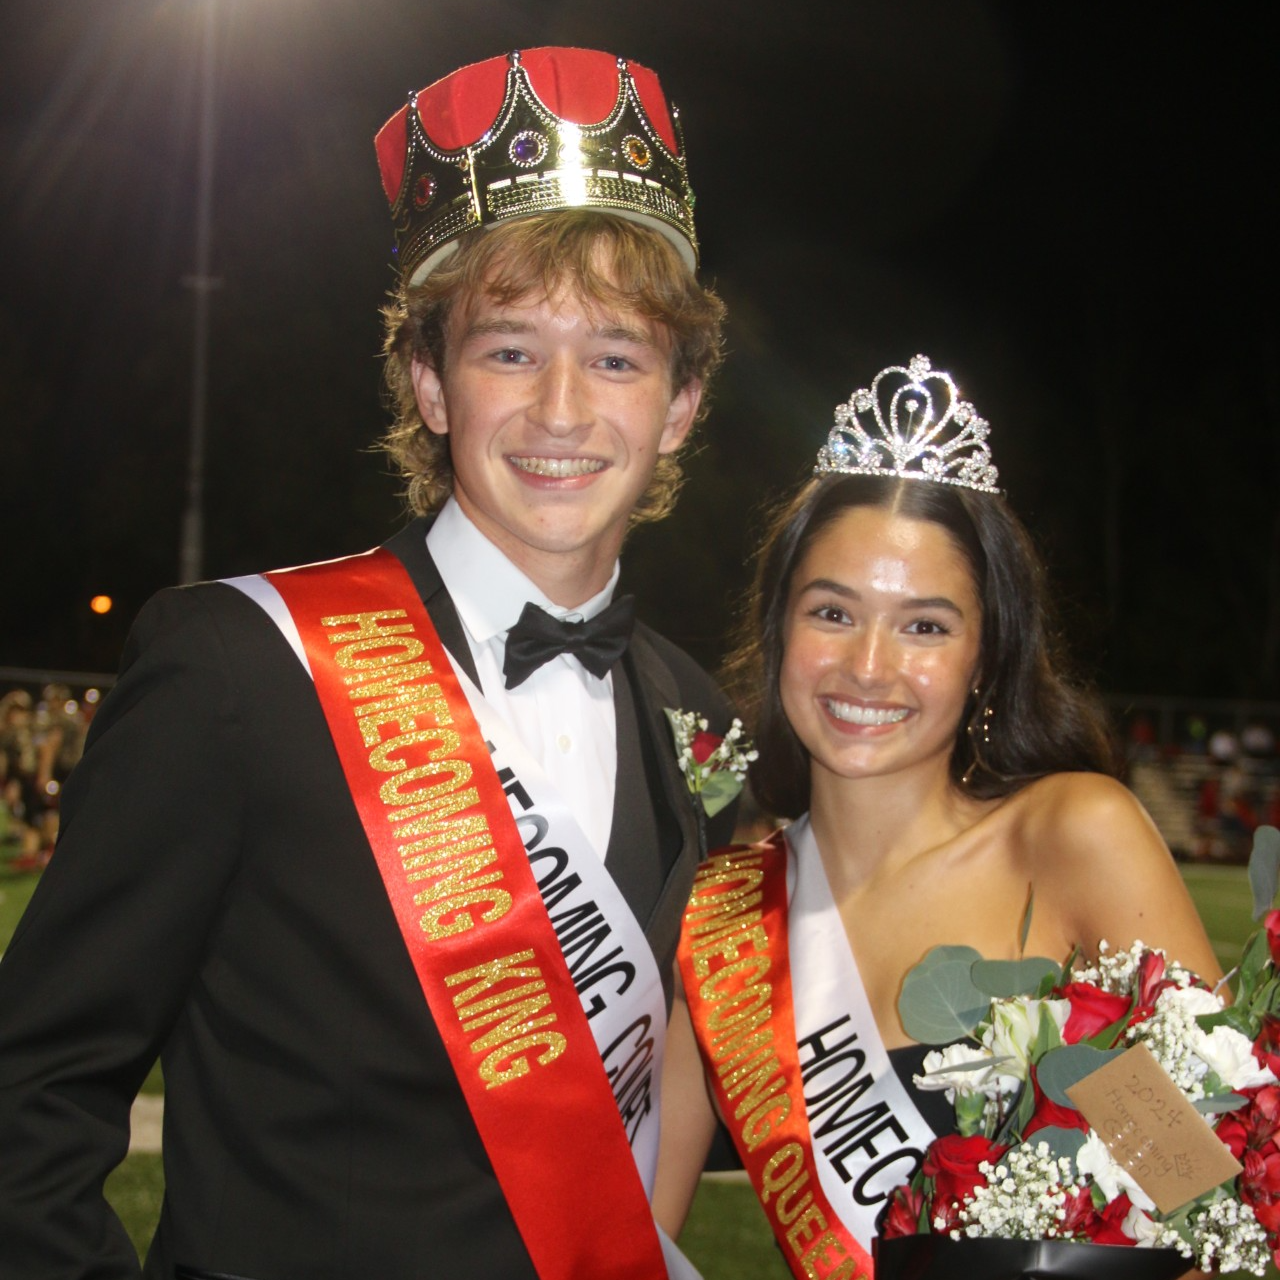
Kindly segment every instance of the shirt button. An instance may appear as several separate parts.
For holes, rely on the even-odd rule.
[[[572,747],[572,740],[569,735],[561,733],[556,740],[556,745],[562,754],[568,754]]]

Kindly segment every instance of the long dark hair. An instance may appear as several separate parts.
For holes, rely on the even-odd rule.
[[[779,817],[795,818],[810,806],[810,757],[784,716],[779,688],[785,626],[792,576],[812,543],[842,512],[859,507],[882,508],[906,518],[933,522],[946,530],[970,566],[983,609],[977,693],[971,693],[957,729],[949,766],[952,783],[976,799],[1006,796],[1045,774],[1064,771],[1116,772],[1117,760],[1104,713],[1096,697],[1072,681],[1065,668],[1062,647],[1050,616],[1043,566],[1024,527],[999,495],[923,480],[840,474],[810,481],[775,513],[757,555],[755,581],[742,619],[739,643],[726,664],[726,682],[752,726],[760,756],[749,777],[762,808]]]

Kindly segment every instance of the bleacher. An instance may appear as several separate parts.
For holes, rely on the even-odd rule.
[[[1175,855],[1183,859],[1246,862],[1255,825],[1280,821],[1280,704],[1222,700],[1125,697],[1107,699],[1119,731],[1128,748],[1128,782],[1151,815]]]

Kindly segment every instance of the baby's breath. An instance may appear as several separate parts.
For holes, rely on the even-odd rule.
[[[1067,1202],[1085,1186],[1073,1176],[1071,1160],[1065,1157],[1052,1157],[1047,1142],[1040,1142],[1032,1149],[1029,1144],[1009,1150],[996,1166],[982,1161],[978,1170],[987,1176],[987,1186],[978,1186],[959,1212],[960,1231],[954,1236],[993,1237],[1033,1240],[1060,1238]]]
[[[1200,1270],[1226,1273],[1244,1271],[1260,1276],[1264,1275],[1271,1257],[1267,1244],[1267,1233],[1257,1219],[1252,1208],[1234,1196],[1223,1196],[1192,1215],[1187,1222],[1195,1247],[1189,1247],[1181,1240],[1178,1246],[1185,1257],[1192,1257]]]
[[[1129,1044],[1145,1044],[1171,1079],[1191,1101],[1205,1097],[1203,1081],[1206,1074],[1206,1065],[1194,1050],[1195,1033],[1198,1029],[1194,1014],[1174,999],[1166,998],[1167,992],[1156,1001],[1153,1015],[1144,1022],[1128,1028],[1124,1036]]]

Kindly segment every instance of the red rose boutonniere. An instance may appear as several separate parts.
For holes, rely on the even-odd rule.
[[[749,765],[759,756],[745,735],[741,721],[735,718],[724,737],[708,732],[708,721],[696,713],[666,708],[665,712],[671,725],[680,768],[685,777],[691,794],[700,801],[707,816],[712,817],[733,801],[742,789]]]

